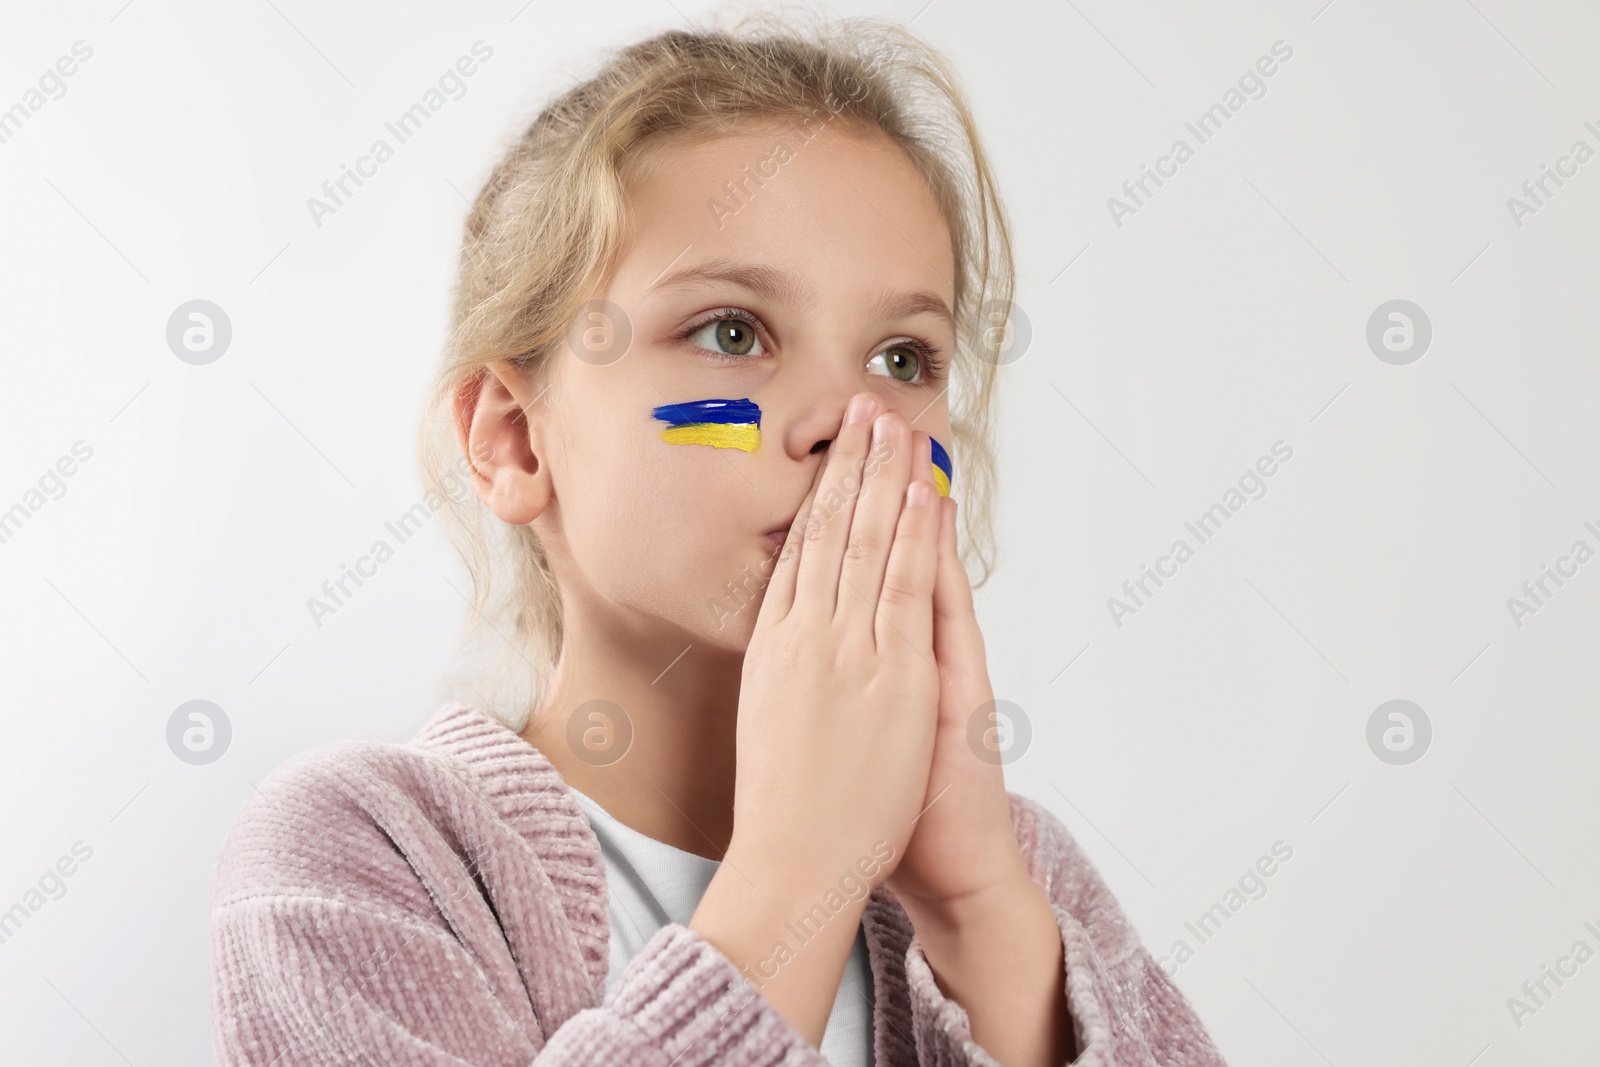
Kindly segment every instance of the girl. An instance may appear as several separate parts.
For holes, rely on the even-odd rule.
[[[1163,975],[1064,826],[1039,804],[1006,791],[993,739],[994,700],[957,535],[957,495],[970,551],[989,566],[990,426],[998,354],[978,312],[1009,304],[1012,266],[1007,228],[968,109],[944,60],[904,32],[864,19],[802,32],[755,18],[730,31],[666,33],[615,53],[599,73],[550,104],[495,169],[468,219],[450,348],[424,431],[424,458],[475,579],[478,613],[504,654],[473,679],[492,695],[441,707],[407,744],[326,744],[278,769],[238,816],[215,869],[211,950],[217,1060],[228,1065],[824,1064],[1221,1064],[1185,997]],[[441,475],[470,462],[474,506],[459,503]]]

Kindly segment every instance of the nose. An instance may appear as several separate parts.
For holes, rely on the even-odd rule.
[[[845,412],[854,398],[859,397],[867,406],[866,419],[874,419],[885,410],[882,399],[877,394],[846,385],[840,389],[822,390],[805,405],[805,409],[784,434],[784,448],[792,459],[800,459],[827,451],[845,422]]]
[[[788,424],[776,428],[782,436],[782,449],[791,460],[804,463],[808,457],[824,452],[840,432],[849,403],[860,396],[875,405],[869,418],[880,414],[890,406],[890,398],[883,395],[882,378],[868,376],[865,364],[863,330],[859,318],[850,314],[820,314],[808,321],[802,335],[793,340],[772,386],[782,394],[781,408]]]

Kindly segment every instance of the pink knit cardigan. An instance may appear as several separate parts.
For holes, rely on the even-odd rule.
[[[698,1067],[716,1064],[822,1067],[827,1062],[717,949],[682,924],[660,928],[604,994],[608,957],[608,897],[599,843],[562,777],[536,747],[482,711],[460,703],[440,707],[407,744],[342,741],[321,745],[279,767],[243,806],[214,865],[209,952],[216,1062],[257,1067],[610,1065]],[[1221,1056],[1185,998],[1156,965],[1099,876],[1061,823],[1039,804],[1011,793],[1012,820],[1031,876],[1053,903],[1065,949],[1064,978],[1082,1065],[1221,1065]],[[885,886],[872,892],[863,919],[875,997],[874,1062],[880,1067],[997,1065],[997,1061],[972,1039],[965,1010],[940,992],[907,915]]]

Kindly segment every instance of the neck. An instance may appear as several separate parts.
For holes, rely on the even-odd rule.
[[[562,651],[543,700],[521,735],[541,751],[567,781],[632,829],[693,854],[721,860],[732,836],[737,714],[743,654],[692,641],[685,631],[650,620],[598,617],[579,608],[565,614]]]

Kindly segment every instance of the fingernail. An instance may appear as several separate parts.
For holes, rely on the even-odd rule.
[[[890,421],[889,415],[885,413],[877,417],[873,422],[871,438],[873,448],[875,452],[877,447],[887,439]]]
[[[858,423],[866,420],[871,410],[872,404],[872,398],[865,394],[857,394],[852,399],[847,408],[845,419],[846,424]]]
[[[915,508],[927,505],[932,499],[932,488],[926,481],[914,480],[909,483],[907,488],[906,503],[907,507]]]

